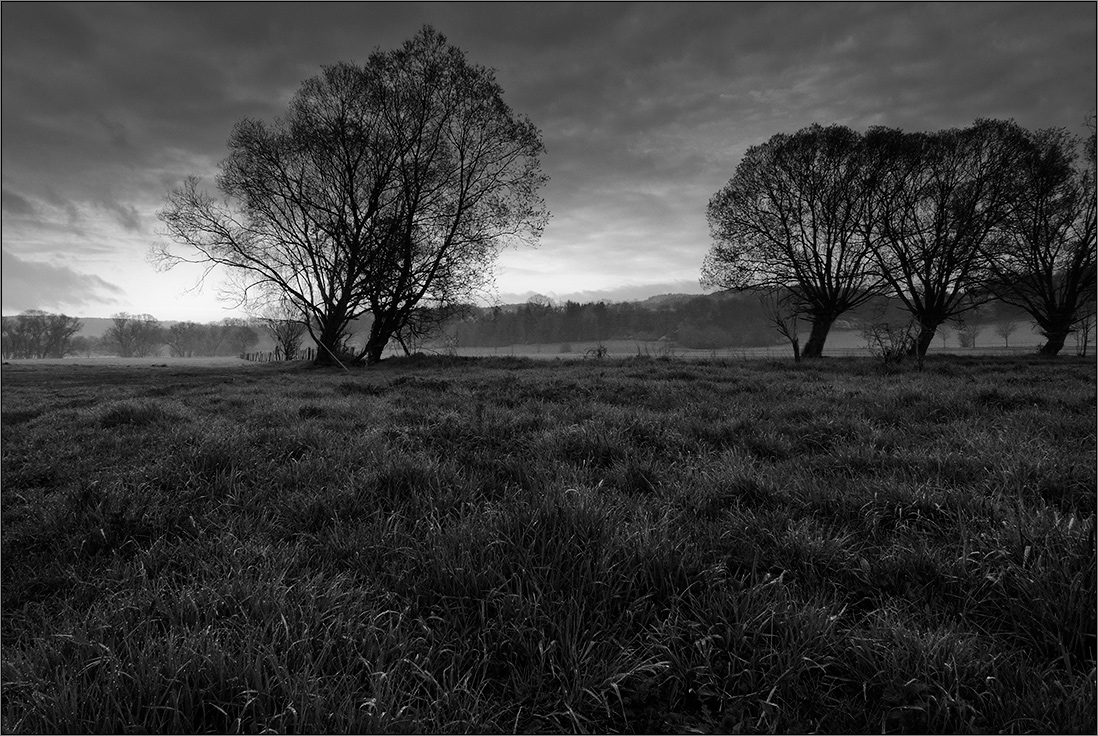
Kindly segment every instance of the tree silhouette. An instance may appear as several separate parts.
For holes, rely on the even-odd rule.
[[[1094,132],[1085,144],[1064,129],[1056,128],[1027,133],[1025,152],[1018,157],[1015,168],[1019,189],[1002,228],[1000,241],[991,258],[992,270],[989,286],[1000,299],[1026,310],[1047,340],[1040,353],[1046,355],[1058,355],[1067,337],[1088,314],[1088,306],[1096,300],[1096,212]]]
[[[928,133],[909,133],[888,129],[872,129],[866,139],[876,155],[883,176],[877,188],[876,211],[878,272],[920,325],[915,349],[924,356],[939,325],[989,298],[983,288],[988,274],[988,249],[994,244],[996,231],[1006,217],[1014,192],[1013,167],[1021,147],[1024,132],[1011,121],[978,120],[972,127]]]
[[[884,281],[873,273],[873,196],[877,172],[860,135],[845,126],[812,126],[791,135],[780,134],[748,150],[731,180],[709,202],[707,213],[713,244],[703,264],[701,282],[706,287],[782,290],[786,310],[806,316],[811,324],[810,336],[801,354],[806,358],[819,357],[832,324],[840,315],[863,304],[880,292]]]
[[[510,111],[491,70],[467,63],[464,54],[428,25],[397,51],[373,53],[363,67],[339,62],[303,84],[285,117],[269,125],[248,118],[235,126],[217,184],[225,200],[214,200],[193,177],[171,194],[160,216],[171,239],[185,247],[185,255],[173,254],[163,245],[153,255],[166,268],[184,260],[226,267],[233,277],[233,293],[246,304],[284,298],[309,319],[305,322],[318,347],[318,361],[333,360],[344,344],[349,322],[366,313],[372,317],[369,337],[355,360],[377,362],[390,338],[451,304],[466,300],[487,283],[497,251],[508,242],[534,242],[548,217],[537,191],[544,181],[538,157],[543,151],[540,134],[530,121]]]

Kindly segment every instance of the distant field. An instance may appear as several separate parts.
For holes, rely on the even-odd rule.
[[[469,357],[502,356],[569,359],[582,358],[601,345],[607,349],[607,356],[616,358],[643,357],[663,357],[740,360],[761,358],[774,359],[792,358],[792,349],[787,343],[767,347],[706,349],[688,349],[669,342],[630,340],[609,340],[604,341],[583,341],[490,347],[459,347],[452,350],[428,349],[427,352],[449,353]],[[944,345],[940,337],[936,338],[929,351],[929,355],[975,356],[979,355],[1018,356],[1033,354],[1044,342],[1044,338],[1034,333],[1026,326],[1020,326],[1010,337],[1009,346],[988,327],[977,336],[975,347],[965,348],[959,346],[954,334],[949,334]],[[832,330],[824,347],[824,355],[831,357],[864,357],[870,355],[863,333],[857,330]],[[1075,345],[1069,342],[1064,349],[1064,355],[1074,355]]]
[[[97,367],[141,367],[158,368],[177,367],[205,368],[218,367],[222,368],[245,367],[253,364],[236,357],[206,357],[186,358],[164,357],[121,358],[116,356],[95,356],[91,357],[69,356],[61,359],[13,359],[4,361],[4,365],[28,367],[54,365]]]
[[[923,371],[841,356],[799,365],[789,360],[685,359],[634,351],[631,358],[563,361],[448,357],[397,359],[351,373],[296,363],[151,359],[120,364],[110,360],[18,361],[2,366],[0,725],[5,733],[82,732],[683,732],[1094,733],[1096,726],[1096,379],[1094,359],[932,355]]]
[[[606,349],[606,357],[620,358],[641,357],[671,357],[683,359],[787,359],[793,355],[789,344],[776,344],[769,347],[709,349],[688,349],[669,342],[624,339],[620,340],[559,342],[536,344],[521,344],[498,347],[442,347],[433,343],[421,350],[428,354],[473,357],[521,357],[568,360],[582,359],[601,345]],[[1020,356],[1034,354],[1045,340],[1031,330],[1030,325],[1019,323],[1015,332],[1010,335],[1009,346],[988,326],[977,336],[976,347],[960,348],[955,333],[948,333],[944,344],[940,336],[935,339],[929,351],[929,355],[975,356],[979,355]],[[112,356],[72,356],[56,360],[31,361],[42,364],[59,362],[76,365],[154,365],[229,366],[241,364],[237,357],[173,358],[159,355],[145,358],[120,358]],[[858,330],[835,329],[829,335],[823,354],[829,357],[864,357],[870,355],[862,332]],[[273,352],[274,346],[267,337],[251,351],[262,354]],[[403,352],[395,342],[386,350],[386,357],[402,356]],[[1075,355],[1075,344],[1070,340],[1063,350],[1065,355]],[[28,362],[19,359],[7,361],[14,365]]]

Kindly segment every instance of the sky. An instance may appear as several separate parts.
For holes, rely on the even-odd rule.
[[[283,113],[302,82],[337,60],[363,63],[372,51],[395,49],[429,23],[465,52],[470,62],[494,69],[508,105],[540,128],[546,149],[541,166],[549,181],[541,192],[552,215],[537,248],[506,249],[496,263],[495,298],[504,303],[524,301],[536,292],[557,300],[632,300],[664,293],[701,293],[698,274],[711,242],[704,212],[709,200],[730,178],[747,148],[815,123],[931,130],[969,125],[978,118],[1013,119],[1026,128],[1064,127],[1081,135],[1085,117],[1096,107],[1096,4],[1092,2],[867,3],[180,3],[2,3],[0,10],[2,193],[2,306],[4,315],[35,309],[99,318],[123,311],[170,320],[211,321],[244,314],[222,295],[223,275],[186,264],[161,272],[148,260],[151,247],[164,240],[157,214],[167,194],[192,173],[212,184],[234,123],[248,117],[270,121]]]

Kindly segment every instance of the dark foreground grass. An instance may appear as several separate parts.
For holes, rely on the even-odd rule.
[[[2,724],[4,732],[1095,732],[1095,369],[1094,362],[934,359],[924,371],[883,372],[870,360],[827,360],[809,365],[639,360],[563,363],[443,359],[396,361],[352,374],[260,364],[243,370],[6,366],[3,373]]]

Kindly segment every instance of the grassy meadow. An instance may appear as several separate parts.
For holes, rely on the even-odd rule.
[[[870,358],[827,358],[813,363],[649,358],[555,361],[502,358],[408,358],[349,372],[297,364],[210,365],[5,365],[2,374],[2,532],[0,725],[6,733],[653,732],[1095,733],[1096,726],[1096,389],[1094,360],[940,356],[891,370]]]

